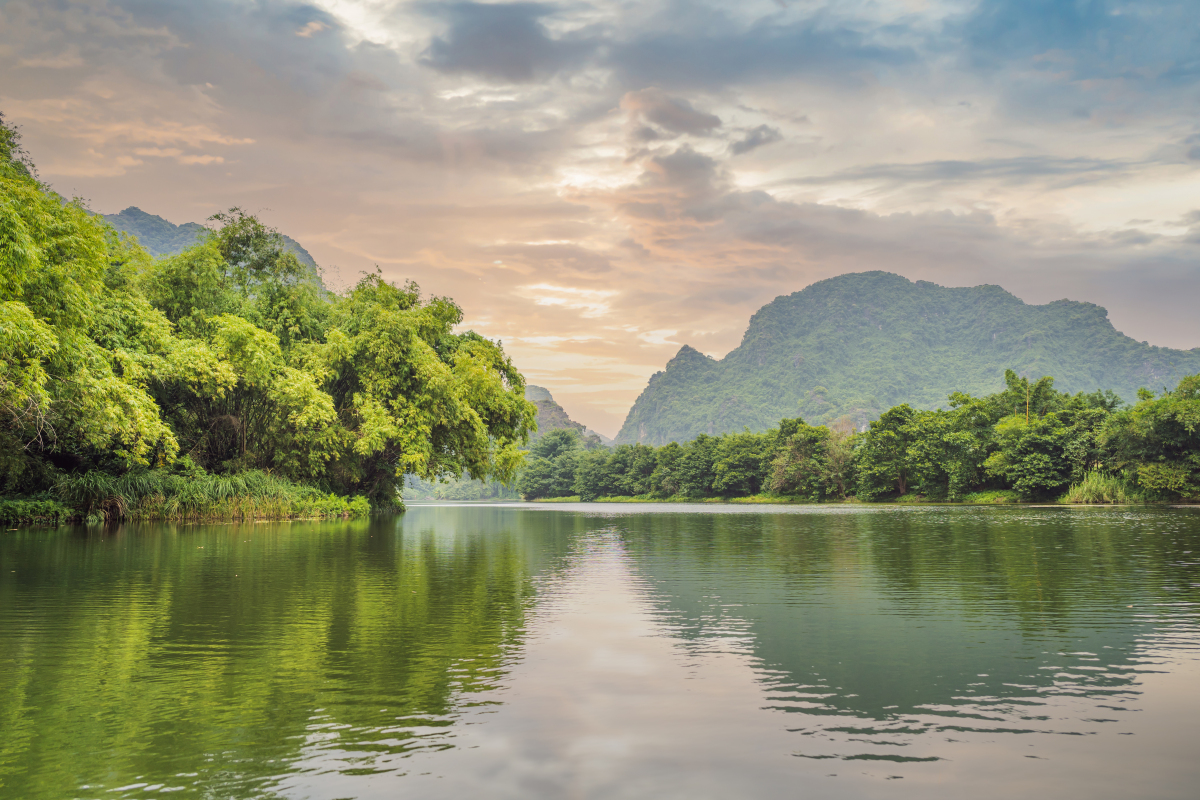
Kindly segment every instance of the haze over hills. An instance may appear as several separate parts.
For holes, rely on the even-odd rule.
[[[1006,368],[1031,377],[1054,376],[1057,388],[1072,392],[1111,389],[1127,401],[1135,400],[1139,386],[1159,390],[1200,371],[1200,347],[1185,351],[1156,347],[1116,332],[1104,308],[1088,303],[1065,300],[1030,306],[997,285],[949,288],[880,271],[842,275],[810,285],[800,292],[776,298],[753,315],[740,345],[719,361],[686,346],[654,377],[632,407],[615,442],[659,444],[743,429],[764,430],[785,417],[801,416],[810,423],[827,423],[847,415],[858,427],[900,402],[924,408],[942,407],[953,390],[982,395],[1002,390]]]
[[[535,404],[538,410],[537,419],[538,429],[530,441],[535,441],[550,431],[567,428],[577,430],[584,439],[594,436],[598,438],[602,444],[609,446],[613,445],[613,440],[588,428],[584,425],[571,419],[565,410],[554,399],[550,392],[543,387],[528,385],[525,392],[526,399]]]
[[[147,213],[135,206],[131,206],[118,213],[102,215],[115,229],[135,235],[143,247],[153,256],[174,255],[192,245],[206,229],[203,225],[193,222],[176,225],[159,216]],[[294,253],[300,262],[316,270],[317,264],[309,252],[292,238],[282,235],[286,248]]]

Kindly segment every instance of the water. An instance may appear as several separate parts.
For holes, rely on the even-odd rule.
[[[1042,509],[518,505],[413,507],[402,517],[360,522],[21,530],[0,534],[0,798],[531,798],[1006,798],[1031,793],[1060,798],[1194,798],[1200,775],[1200,509]]]

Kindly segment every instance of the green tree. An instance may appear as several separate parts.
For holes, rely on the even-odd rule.
[[[859,445],[856,456],[857,482],[857,496],[864,500],[873,500],[893,492],[903,495],[908,491],[911,467],[909,449],[913,439],[913,432],[910,427],[916,412],[906,403],[886,411],[878,420],[871,422]]]
[[[684,449],[678,442],[670,442],[655,451],[655,466],[650,478],[650,489],[652,493],[660,497],[670,497],[679,493],[682,487],[682,477],[681,472]]]
[[[523,498],[527,500],[535,500],[555,495],[555,465],[550,459],[534,457],[527,460],[521,470],[517,483],[517,488]]]
[[[1110,466],[1115,470],[1124,472],[1141,491],[1150,498],[1165,499],[1200,499],[1200,374],[1182,378],[1175,389],[1156,396],[1148,391],[1141,393],[1141,399],[1133,408],[1119,412],[1108,419],[1100,435],[1100,443],[1110,455]]]
[[[728,434],[720,438],[715,454],[712,487],[714,492],[726,497],[755,495],[762,490],[770,464],[770,451],[773,437],[765,434],[754,434],[747,431],[742,433]]]
[[[683,447],[683,454],[678,463],[677,469],[679,480],[679,488],[678,493],[686,497],[706,497],[712,495],[715,478],[715,465],[716,451],[719,439],[702,434]]]
[[[1076,406],[1048,413],[1039,418],[1035,417],[1027,424],[1023,415],[1014,415],[1001,420],[994,426],[998,448],[983,464],[990,474],[1001,477],[1024,499],[1045,499],[1056,497],[1072,483],[1082,480],[1087,471],[1098,464],[1097,435],[1106,415],[1100,409],[1080,408]]]
[[[104,223],[88,213],[79,201],[67,201],[38,182],[22,160],[15,133],[1,125],[5,131],[0,164],[0,301],[4,306],[0,346],[4,364],[0,378],[0,396],[7,412],[0,429],[6,472],[0,479],[11,486],[30,470],[29,479],[46,480],[45,465],[33,463],[47,457],[67,467],[89,454],[104,453],[124,468],[170,460],[177,453],[177,442],[145,388],[145,375],[134,369],[122,370],[120,359],[88,336],[88,325],[105,299],[108,237]]]
[[[605,449],[592,449],[577,455],[574,461],[574,478],[572,484],[573,493],[578,494],[581,500],[587,502],[593,501],[599,497],[616,494],[619,490],[613,474],[610,470],[610,459],[614,457]]]

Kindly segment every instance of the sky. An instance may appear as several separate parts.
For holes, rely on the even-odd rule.
[[[529,382],[547,387],[574,418],[611,437],[646,383],[686,343],[718,358],[737,346],[753,312],[774,298],[841,273],[880,269],[953,287],[996,283],[1031,304],[1066,298],[1104,305],[1117,329],[1154,345],[1200,347],[1200,15],[1193,0],[839,0],[478,2],[157,0],[0,0],[0,111],[19,128],[43,180],[105,214],[133,205],[181,224],[238,205],[301,242],[325,269],[327,284],[344,288],[377,266],[389,280],[415,280],[426,294],[451,296],[464,308],[464,326],[501,341]]]

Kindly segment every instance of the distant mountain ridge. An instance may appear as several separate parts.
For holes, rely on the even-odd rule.
[[[1059,389],[1072,392],[1111,389],[1127,401],[1135,400],[1139,386],[1156,390],[1174,385],[1184,375],[1200,373],[1200,347],[1185,351],[1147,345],[1115,331],[1104,308],[1089,303],[1064,300],[1031,306],[996,285],[949,288],[880,271],[845,274],[813,284],[791,295],[777,297],[753,315],[740,345],[719,361],[685,345],[661,372],[656,373],[632,407],[615,442],[659,444],[743,429],[764,430],[785,417],[801,416],[812,424],[848,417],[860,427],[890,407],[905,402],[924,408],[943,406],[952,390],[980,395],[1002,390],[1005,368],[1033,377],[1052,374]]]
[[[587,428],[586,426],[571,419],[567,413],[554,399],[548,390],[540,386],[526,385],[525,399],[533,403],[538,407],[537,421],[538,429],[531,439],[535,441],[551,431],[568,428],[577,430],[584,439],[594,436],[598,438],[602,444],[609,446],[613,445],[613,440]]]
[[[206,229],[203,225],[193,222],[176,225],[159,216],[148,213],[135,206],[131,206],[116,214],[102,215],[115,229],[135,235],[142,246],[154,257],[176,254],[194,244]],[[282,235],[286,248],[295,254],[300,262],[316,270],[317,264],[309,252],[292,238]]]

